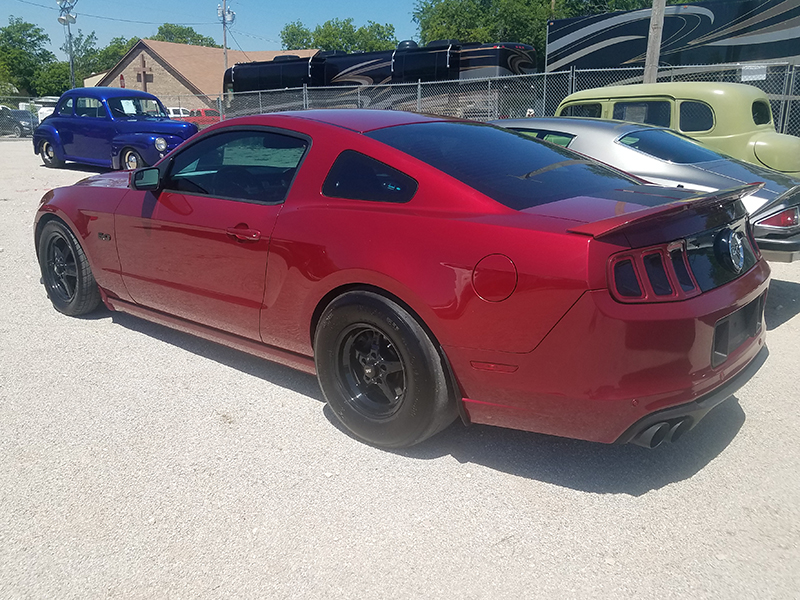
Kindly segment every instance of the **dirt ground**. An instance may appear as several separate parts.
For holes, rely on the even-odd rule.
[[[769,360],[750,382],[677,443],[650,451],[634,446],[606,446],[490,427],[456,425],[413,449],[390,453],[360,444],[338,429],[313,377],[105,309],[80,320],[54,312],[40,284],[31,227],[39,199],[50,188],[71,183],[97,171],[80,167],[44,169],[29,140],[0,140],[0,598],[487,598],[722,598],[795,599],[800,597],[800,390],[800,264],[774,264],[767,309]]]

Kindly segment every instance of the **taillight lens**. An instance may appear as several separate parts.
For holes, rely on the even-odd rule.
[[[701,291],[690,269],[684,241],[628,251],[613,256],[609,262],[609,286],[613,296],[618,300],[624,302],[654,302],[677,301],[698,295]]]
[[[796,227],[800,224],[800,209],[796,206],[784,210],[768,218],[758,221],[757,225],[786,229]]]

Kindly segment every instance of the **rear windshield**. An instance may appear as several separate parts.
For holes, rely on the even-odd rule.
[[[680,164],[691,164],[718,160],[723,157],[719,154],[670,131],[656,129],[652,130],[642,130],[627,134],[619,139],[619,143],[636,149],[644,153],[662,160]]]
[[[595,192],[634,185],[635,181],[620,173],[564,148],[557,147],[511,131],[477,123],[436,122],[398,126],[376,130],[365,134],[425,162],[512,209],[521,210],[568,198],[591,194]]]

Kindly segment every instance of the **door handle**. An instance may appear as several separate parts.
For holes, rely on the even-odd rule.
[[[234,227],[230,227],[225,231],[228,235],[233,237],[242,242],[254,242],[260,240],[261,236],[261,232],[259,230],[246,228]]]

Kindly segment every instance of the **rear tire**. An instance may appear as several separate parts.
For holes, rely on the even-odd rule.
[[[44,165],[49,168],[58,168],[63,167],[64,161],[59,160],[56,155],[54,148],[51,143],[47,141],[43,141],[40,146],[40,154]]]
[[[51,220],[43,228],[38,241],[38,254],[42,278],[48,296],[56,310],[66,315],[75,316],[87,314],[95,310],[101,302],[99,290],[83,249],[70,229],[61,221]]]
[[[387,448],[407,447],[421,442],[449,425],[456,417],[455,404],[449,393],[442,359],[429,336],[412,315],[395,302],[371,292],[348,292],[336,298],[324,311],[317,328],[314,343],[316,367],[321,388],[329,405],[338,418],[357,438],[374,445]]]

